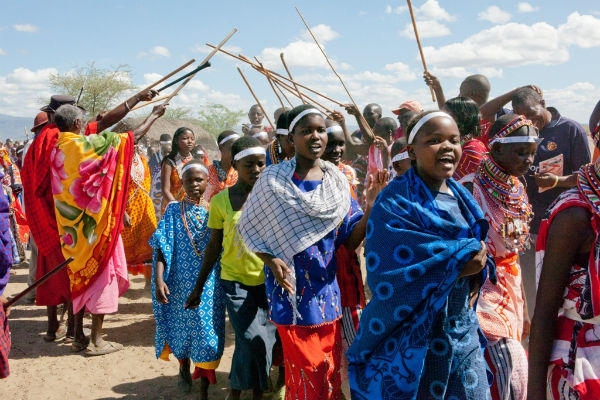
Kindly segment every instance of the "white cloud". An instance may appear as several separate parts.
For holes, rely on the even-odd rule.
[[[489,78],[503,78],[503,70],[498,68],[489,67],[485,67],[470,69],[460,66],[455,67],[443,68],[439,68],[435,67],[431,69],[431,73],[439,78],[449,78],[464,79],[466,76],[474,74],[482,74]]]
[[[410,70],[408,65],[401,62],[396,62],[394,63],[385,65],[384,68],[387,71],[389,71],[399,78],[399,80],[413,80],[417,78],[417,74]]]
[[[15,116],[25,116],[29,115],[33,118],[43,104],[38,103],[40,98],[49,99],[51,95],[49,84],[49,75],[58,73],[55,68],[47,68],[35,70],[20,67],[15,69],[6,75],[0,77],[0,108],[4,114]]]
[[[600,98],[600,87],[588,82],[577,82],[566,87],[550,89],[542,88],[544,91],[544,96],[547,105],[556,107],[560,113],[566,117],[573,119],[583,124],[587,124],[590,114],[594,108],[598,98]]]
[[[445,25],[435,20],[425,20],[423,21],[417,21],[417,28],[419,33],[419,37],[422,38],[440,37],[450,35],[450,29]],[[405,28],[398,33],[402,36],[414,39],[415,38],[414,29],[412,23],[410,23],[405,25]]]
[[[2,49],[0,47],[0,55],[6,55],[6,52]]]
[[[13,24],[13,29],[20,32],[26,32],[30,33],[37,32],[39,29],[40,28],[36,26],[31,24],[15,24],[14,26]]]
[[[575,45],[584,48],[600,47],[600,29],[597,28],[600,26],[600,19],[590,15],[580,15],[577,11],[568,16],[567,21],[565,24],[559,26],[558,30],[561,42],[567,45]]]
[[[169,49],[163,46],[155,46],[150,50],[150,54],[158,56],[166,57],[170,57],[170,54]]]
[[[311,28],[312,32],[320,43],[325,43],[341,36],[329,26],[324,24],[320,24]],[[302,33],[302,37],[304,40],[311,41],[313,40],[308,31]]]
[[[540,8],[539,7],[535,7],[530,4],[530,3],[525,2],[522,2],[518,3],[518,12],[521,13],[527,13],[536,11]]]
[[[451,22],[456,20],[456,17],[450,14],[444,9],[440,6],[438,0],[428,0],[419,8],[415,12],[418,17],[422,17],[424,19],[442,20],[444,21]]]
[[[491,22],[495,24],[503,24],[507,22],[511,19],[511,14],[507,12],[502,10],[498,7],[496,5],[492,5],[483,11],[478,14],[478,19],[487,21]]]
[[[398,6],[394,8],[393,9],[391,5],[387,5],[385,9],[385,13],[388,14],[401,14],[408,10],[408,7],[406,6]]]

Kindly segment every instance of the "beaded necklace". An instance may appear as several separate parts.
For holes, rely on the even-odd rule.
[[[203,253],[196,248],[196,242],[202,243],[209,229],[204,229],[196,241],[188,226],[190,225],[202,226],[205,220],[196,213],[187,211],[192,211],[192,207],[199,206],[208,209],[208,203],[202,196],[199,201],[192,200],[186,195],[180,203],[181,214],[183,223],[195,253],[200,257],[203,257]],[[192,216],[194,220],[191,219]],[[190,218],[189,223],[188,218]]]
[[[591,163],[579,169],[578,176],[578,189],[592,209],[595,214],[600,216],[600,167],[595,163]]]
[[[227,180],[228,172],[224,170],[223,166],[219,160],[214,160],[213,163],[217,177],[220,182],[224,182]]]
[[[490,221],[492,226],[502,237],[506,239],[506,247],[510,250],[529,247],[529,224],[533,216],[532,208],[527,199],[523,185],[519,182],[517,178],[503,171],[494,161],[491,157],[487,157],[480,165],[478,169],[477,178],[478,182],[487,198],[497,205],[498,208],[503,215],[502,222],[497,221],[491,216]]]
[[[281,155],[282,151],[279,144],[277,140],[275,139],[270,143],[268,147],[269,153],[272,163],[273,164],[279,164],[279,163],[284,161],[284,158],[282,154]]]

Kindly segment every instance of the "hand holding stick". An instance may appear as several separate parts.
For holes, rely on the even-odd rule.
[[[407,0],[407,2],[412,22],[417,43],[425,73],[429,72],[428,71],[424,55],[419,36],[417,28],[413,10],[411,2],[411,0]],[[436,98],[432,87],[431,85],[429,86],[432,98],[432,101],[436,102]]]

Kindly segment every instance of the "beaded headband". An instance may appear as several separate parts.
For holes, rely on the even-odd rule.
[[[507,141],[505,140],[507,136],[524,126],[533,126],[532,122],[521,115],[518,115],[498,132],[494,138],[489,142],[489,148],[495,143],[520,143],[525,142],[529,143],[532,142],[524,139],[530,136],[521,136],[519,140],[514,139],[511,141]]]
[[[327,128],[326,127],[326,131],[329,135],[329,133],[343,133],[343,128],[339,125],[334,125]]]
[[[595,127],[591,132],[591,135],[595,143],[598,144],[600,140],[600,120],[599,120]]]
[[[428,114],[421,118],[412,129],[408,139],[408,144],[412,144],[414,139],[418,132],[423,126],[425,124],[430,120],[437,117],[441,117],[448,118],[453,120],[451,116],[444,112],[440,111],[436,111]]]
[[[162,145],[166,145],[171,144],[173,143],[170,141],[160,141],[161,146]]]
[[[295,126],[300,120],[300,119],[309,114],[317,114],[323,116],[323,114],[318,110],[314,108],[310,108],[312,109],[307,109],[299,113],[291,122],[289,126],[289,132],[293,132],[293,130]]]
[[[262,147],[253,147],[242,150],[234,156],[234,161],[238,161],[243,158],[252,155],[266,155],[266,150]]]
[[[394,156],[391,161],[392,161],[392,163],[404,160],[409,158],[409,155],[407,151],[405,150],[402,151]]]
[[[280,128],[278,130],[277,128],[275,133],[278,135],[288,135],[289,133],[288,129],[284,129]]]
[[[208,175],[208,171],[206,167],[204,165],[197,163],[191,163],[185,165],[182,170],[182,176],[184,175],[186,171],[193,169],[196,169],[201,171]]]
[[[232,134],[228,136],[227,136],[220,141],[218,145],[220,146],[231,140],[240,138],[238,134]]]

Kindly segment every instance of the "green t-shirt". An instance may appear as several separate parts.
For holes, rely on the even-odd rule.
[[[210,202],[209,210],[208,229],[223,229],[223,251],[221,255],[221,278],[225,280],[236,281],[249,286],[256,286],[264,283],[265,278],[263,270],[263,262],[251,251],[246,246],[237,230],[237,225],[242,213],[241,211],[233,211],[229,197],[229,189],[225,189],[213,197]]]

